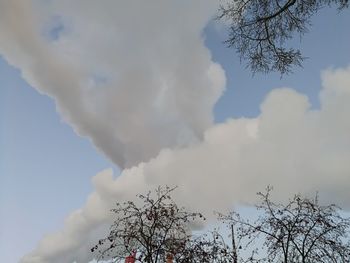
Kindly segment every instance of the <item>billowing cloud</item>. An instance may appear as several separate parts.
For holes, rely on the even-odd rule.
[[[164,147],[181,147],[201,140],[203,133],[213,122],[212,108],[224,90],[225,78],[222,68],[211,60],[211,54],[204,44],[203,29],[217,9],[217,1],[188,1],[182,0],[124,1],[106,0],[102,1],[82,0],[78,1],[60,0],[45,1],[39,0],[0,0],[0,54],[4,56],[8,62],[21,70],[23,78],[40,92],[51,96],[56,102],[57,108],[65,121],[72,125],[76,132],[91,139],[96,147],[122,168],[131,166],[154,157]]]
[[[174,198],[187,207],[209,213],[213,210],[224,210],[236,203],[251,201],[257,191],[270,184],[275,186],[277,198],[285,198],[294,192],[313,193],[317,190],[329,199],[349,208],[350,140],[350,68],[325,71],[322,75],[323,88],[320,94],[321,109],[311,109],[307,97],[291,89],[285,88],[273,90],[262,103],[260,116],[250,119],[232,119],[217,125],[213,124],[213,106],[224,90],[225,78],[222,68],[212,61],[210,51],[204,46],[203,29],[217,9],[217,1],[207,0],[100,1],[84,0],[77,1],[59,0],[0,0],[0,53],[11,64],[20,69],[24,79],[40,92],[53,98],[63,119],[71,125],[77,133],[90,139],[99,150],[125,170],[115,179],[111,170],[104,171],[92,178],[95,190],[89,197],[84,207],[72,213],[66,220],[63,230],[43,238],[34,251],[22,259],[22,263],[88,262],[93,256],[88,250],[106,230],[111,219],[109,210],[115,202],[133,198],[136,194],[164,184],[180,186]]]
[[[98,240],[97,235],[103,236],[111,219],[110,209],[114,202],[133,198],[136,193],[144,192],[160,184],[179,185],[174,197],[182,204],[192,209],[203,211],[209,215],[213,210],[223,211],[240,202],[250,202],[255,198],[255,193],[269,184],[275,187],[274,196],[282,200],[297,192],[314,195],[317,191],[330,202],[334,201],[346,208],[350,208],[350,194],[348,190],[350,183],[350,119],[347,114],[350,110],[350,67],[345,69],[328,70],[322,73],[323,88],[320,94],[321,109],[311,109],[307,97],[291,89],[285,88],[272,90],[261,105],[261,114],[255,119],[232,119],[222,124],[216,125],[206,130],[203,142],[180,149],[163,149],[158,156],[149,161],[123,171],[119,177],[114,178],[111,170],[104,171],[92,178],[96,191],[90,195],[84,207],[76,211],[69,216],[62,231],[45,237],[31,254],[22,259],[22,263],[27,263],[86,262],[93,256],[86,251]]]

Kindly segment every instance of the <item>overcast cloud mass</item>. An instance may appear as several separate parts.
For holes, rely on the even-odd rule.
[[[276,198],[284,199],[294,192],[313,193],[318,190],[327,201],[336,202],[343,207],[350,208],[349,178],[350,162],[350,68],[328,69],[321,73],[323,86],[320,95],[321,109],[311,109],[306,96],[288,88],[272,90],[261,105],[261,115],[248,119],[230,119],[221,124],[213,125],[213,107],[225,88],[225,75],[222,67],[212,61],[210,51],[204,46],[203,29],[216,11],[216,1],[104,1],[104,6],[98,1],[74,1],[54,0],[48,1],[0,0],[0,54],[21,71],[25,80],[39,91],[53,98],[63,119],[71,125],[78,134],[90,138],[94,145],[124,170],[116,179],[111,169],[103,171],[91,179],[96,190],[88,197],[84,207],[75,211],[67,218],[63,229],[44,237],[33,252],[23,257],[21,263],[56,263],[87,262],[94,257],[88,252],[98,238],[105,232],[111,219],[110,207],[116,202],[133,198],[136,193],[144,192],[159,185],[179,186],[175,198],[182,204],[210,215],[213,210],[223,211],[239,203],[254,201],[255,193],[269,184],[274,185]]]

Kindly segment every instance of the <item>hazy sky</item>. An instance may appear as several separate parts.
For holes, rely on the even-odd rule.
[[[138,1],[84,1],[40,1],[0,0],[0,256],[2,263],[18,262],[24,255],[23,263],[87,262],[90,258],[86,250],[104,230],[110,219],[106,211],[114,201],[132,198],[137,191],[144,191],[159,184],[179,185],[180,194],[176,198],[187,206],[209,211],[219,208],[224,210],[235,204],[253,201],[255,192],[270,184],[275,185],[277,196],[282,199],[294,192],[310,193],[319,190],[324,199],[350,209],[350,117],[350,49],[350,10],[339,13],[333,9],[322,10],[314,19],[310,32],[304,36],[300,43],[298,38],[293,41],[309,59],[291,75],[282,78],[276,73],[254,76],[241,64],[235,53],[224,47],[225,29],[212,19],[217,7],[214,1],[176,1],[152,1],[151,5]]]

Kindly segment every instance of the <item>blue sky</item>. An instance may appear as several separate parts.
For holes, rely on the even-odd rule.
[[[96,148],[89,139],[78,136],[68,124],[64,122],[57,112],[53,99],[40,93],[21,78],[21,72],[7,63],[4,57],[0,57],[0,123],[1,127],[0,166],[0,256],[3,262],[11,263],[16,262],[25,254],[31,251],[39,240],[47,233],[55,231],[63,226],[63,221],[67,214],[83,205],[88,195],[92,192],[91,177],[106,168],[111,167],[119,174],[119,168]],[[214,61],[218,62],[225,70],[227,79],[227,90],[215,105],[214,114],[216,123],[224,122],[227,118],[256,117],[260,111],[260,104],[269,91],[275,88],[290,87],[308,96],[314,108],[319,108],[318,94],[321,86],[320,72],[327,68],[348,66],[350,62],[350,33],[349,28],[350,18],[348,9],[340,14],[334,9],[323,9],[314,19],[310,32],[304,36],[301,43],[294,41],[309,58],[304,63],[302,68],[295,68],[294,73],[282,78],[276,73],[265,75],[258,74],[254,76],[239,61],[236,54],[222,44],[224,34],[212,21],[204,32],[207,46],[211,51]]]
[[[292,41],[292,45],[299,48],[307,59],[303,62],[303,68],[294,68],[294,73],[285,76],[281,79],[279,73],[272,73],[267,75],[261,74],[256,74],[253,78],[250,71],[240,64],[233,50],[227,49],[222,43],[223,35],[219,34],[213,26],[209,26],[207,44],[211,49],[215,60],[219,61],[226,71],[228,80],[228,89],[217,104],[215,108],[216,121],[222,121],[229,117],[256,116],[259,111],[259,106],[267,92],[273,88],[286,87],[291,87],[308,95],[314,107],[319,107],[318,94],[321,87],[320,71],[332,67],[343,67],[349,65],[349,49],[350,33],[346,26],[349,22],[349,16],[348,12],[340,13],[334,9],[323,9],[313,18],[310,32],[305,34],[300,41],[299,36]]]

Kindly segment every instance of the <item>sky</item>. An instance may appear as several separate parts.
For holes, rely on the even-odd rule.
[[[122,2],[105,0],[103,5],[93,1],[48,1],[0,0],[0,258],[7,263],[88,262],[94,256],[86,252],[105,231],[111,219],[108,211],[115,201],[131,199],[136,194],[163,184],[179,185],[179,192],[174,198],[190,208],[200,209],[209,215],[212,210],[226,210],[235,205],[253,203],[256,192],[273,183],[277,199],[284,200],[296,192],[312,194],[318,191],[325,202],[335,202],[349,210],[350,162],[350,53],[349,10],[339,13],[333,9],[324,9],[313,18],[311,30],[300,39],[292,40],[308,58],[301,68],[295,68],[293,73],[282,77],[277,73],[252,75],[240,62],[235,52],[224,46],[225,27],[212,19],[217,9],[217,2],[211,1],[154,1],[148,4],[137,1]]]

